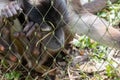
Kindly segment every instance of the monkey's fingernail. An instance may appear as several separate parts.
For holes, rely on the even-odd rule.
[[[29,29],[33,26],[34,26],[34,22],[29,22],[29,24],[28,22],[23,30],[24,32],[28,32]]]
[[[9,55],[11,56],[9,57],[11,61],[16,62],[17,62],[17,57],[13,55]]]
[[[33,55],[38,56],[40,53],[38,49],[36,47],[33,51]]]
[[[23,12],[23,9],[20,8],[17,10],[19,14]]]
[[[0,44],[0,52],[1,52],[5,51],[5,47],[4,46]]]
[[[19,37],[19,32],[15,33],[14,32],[14,37]]]
[[[19,5],[17,1],[15,1],[11,4],[17,9],[19,8]]]
[[[21,32],[19,33],[20,37],[26,36],[25,35],[26,33],[25,32]]]
[[[1,16],[4,17],[8,18],[7,12],[3,9],[1,11]]]
[[[14,32],[14,37],[18,38],[21,37],[25,36],[25,32],[16,32],[15,34]]]
[[[30,36],[34,31],[35,29],[35,25],[33,26],[32,27],[26,34],[26,37]]]

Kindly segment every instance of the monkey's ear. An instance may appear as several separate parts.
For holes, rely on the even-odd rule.
[[[48,49],[52,50],[53,51],[57,51],[63,47],[64,47],[65,40],[65,36],[64,33],[63,28],[59,27],[61,28],[59,28],[56,30],[55,30],[54,34],[49,35],[49,36],[42,41],[42,44]]]

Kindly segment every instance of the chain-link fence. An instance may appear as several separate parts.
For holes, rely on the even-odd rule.
[[[114,48],[119,49],[120,45],[119,40],[120,33],[118,29],[113,28],[107,21],[96,16],[84,10],[80,4],[77,0],[73,0],[73,2],[67,2],[67,3],[63,0],[36,0],[31,0],[30,4],[25,0],[23,0],[23,8],[22,11],[19,7],[18,11],[15,6],[22,2],[22,1],[18,1],[17,3],[13,1],[10,5],[12,5],[12,9],[5,9],[2,13],[6,12],[8,17],[4,14],[5,17],[2,17],[1,21],[0,32],[0,62],[1,60],[0,69],[0,79],[3,80],[110,80],[120,80],[119,63],[119,50],[115,50]],[[107,47],[96,42],[97,41],[108,46]],[[14,10],[15,8],[18,13],[14,15]],[[13,11],[13,15],[10,15],[9,10]],[[120,16],[115,16],[118,17]]]

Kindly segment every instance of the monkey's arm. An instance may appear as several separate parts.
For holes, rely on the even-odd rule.
[[[77,33],[78,34],[84,34],[97,41],[103,44],[107,45],[111,47],[114,47],[118,49],[120,48],[120,32],[116,29],[110,26],[109,23],[102,19],[97,17],[97,16],[94,15],[89,13],[87,13],[83,15],[82,14],[81,18],[77,15],[76,14],[76,18],[73,19],[73,17],[71,21],[73,22],[69,23],[72,25],[70,26],[69,26],[71,30],[72,31]]]
[[[72,3],[75,5],[72,5],[73,10],[76,10],[71,12],[74,12],[71,14],[70,15],[71,20],[70,23],[71,26],[69,26],[69,30],[70,28],[73,33],[77,32],[75,33],[79,34],[84,34],[97,41],[108,46],[113,47],[119,49],[120,47],[120,32],[116,29],[111,26],[107,21],[101,18],[99,18],[99,17],[88,12],[82,13],[79,11],[81,9],[79,1],[76,0],[72,1],[74,2],[76,1],[77,3],[78,4],[74,3],[76,4]]]

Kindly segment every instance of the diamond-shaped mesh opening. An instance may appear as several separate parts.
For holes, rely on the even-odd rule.
[[[120,74],[119,70],[120,68],[119,63],[120,65],[119,53],[120,43],[119,39],[120,34],[119,30],[112,26],[119,24],[120,18],[119,12],[120,8],[119,6],[116,7],[110,4],[110,8],[103,10],[105,13],[107,9],[110,13],[106,13],[106,16],[110,16],[107,19],[104,15],[99,15],[103,13],[98,13],[99,17],[93,14],[86,11],[78,11],[83,10],[79,4],[79,1],[75,0],[68,0],[66,4],[65,0],[24,0],[23,0],[23,4],[22,9],[16,10],[19,14],[8,17],[4,14],[1,20],[0,31],[0,62],[1,60],[0,67],[0,79],[3,80],[14,80],[12,79],[19,80],[119,80],[120,78],[119,74]],[[14,4],[19,4],[20,0]],[[14,0],[12,4],[11,2],[8,6],[12,5],[14,2]],[[6,10],[8,7],[2,8]],[[6,13],[8,15],[10,9]],[[30,4],[26,3],[28,1],[30,2]],[[119,5],[119,1],[116,3]],[[2,11],[1,12],[3,15]]]

